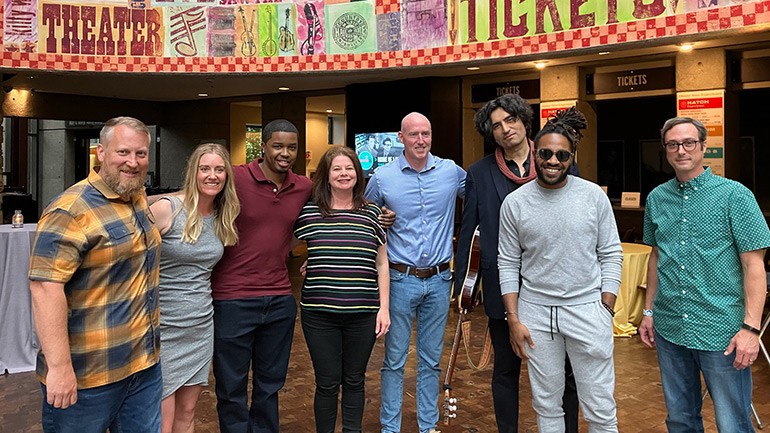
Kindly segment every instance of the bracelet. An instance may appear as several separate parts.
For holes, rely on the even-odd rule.
[[[756,335],[759,336],[761,332],[760,330],[751,326],[744,322],[742,325],[742,329],[743,329],[747,330]]]
[[[613,317],[615,316],[615,312],[609,305],[602,301],[603,302],[601,302],[603,306],[611,315]]]

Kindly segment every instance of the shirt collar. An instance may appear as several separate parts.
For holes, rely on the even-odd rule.
[[[715,176],[708,166],[704,171],[704,172],[692,179],[686,182],[680,182],[677,180],[678,187],[681,189],[695,189],[702,188],[708,184],[713,178]]]
[[[404,152],[402,152],[399,157],[398,162],[399,169],[402,171],[408,168],[414,171],[417,171],[411,167],[405,156]],[[424,168],[419,172],[424,172],[435,167],[436,163],[436,158],[429,151],[427,162]]]
[[[261,168],[260,163],[265,159],[259,158],[246,165],[252,176],[256,181],[261,182],[273,183],[271,180],[267,179],[264,173]],[[282,188],[284,188],[295,183],[295,178],[296,174],[290,169],[287,173]]]

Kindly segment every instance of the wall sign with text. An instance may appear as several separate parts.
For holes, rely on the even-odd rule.
[[[675,72],[673,66],[665,67],[645,69],[620,71],[607,73],[586,74],[586,94],[603,94],[665,89],[671,89],[675,88]]]
[[[723,177],[725,167],[724,158],[724,108],[725,90],[710,90],[708,91],[681,92],[677,94],[677,116],[694,118],[703,123],[707,130],[707,146],[704,158],[704,165],[711,168],[712,172]]]

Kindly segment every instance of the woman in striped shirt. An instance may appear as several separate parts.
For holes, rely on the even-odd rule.
[[[332,433],[336,425],[339,389],[342,385],[342,427],[344,432],[361,432],[364,403],[365,370],[376,339],[387,333],[390,324],[389,311],[389,275],[385,233],[378,220],[381,210],[364,198],[363,170],[353,150],[343,146],[333,146],[328,149],[319,162],[314,178],[311,199],[302,210],[295,226],[295,236],[308,244],[308,258],[300,305],[303,331],[313,363],[316,380],[314,410],[317,433]]]

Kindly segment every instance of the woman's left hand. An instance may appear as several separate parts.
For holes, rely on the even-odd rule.
[[[384,335],[389,331],[390,325],[390,320],[389,313],[388,309],[384,308],[380,308],[377,314],[376,323],[376,337],[379,338]]]

